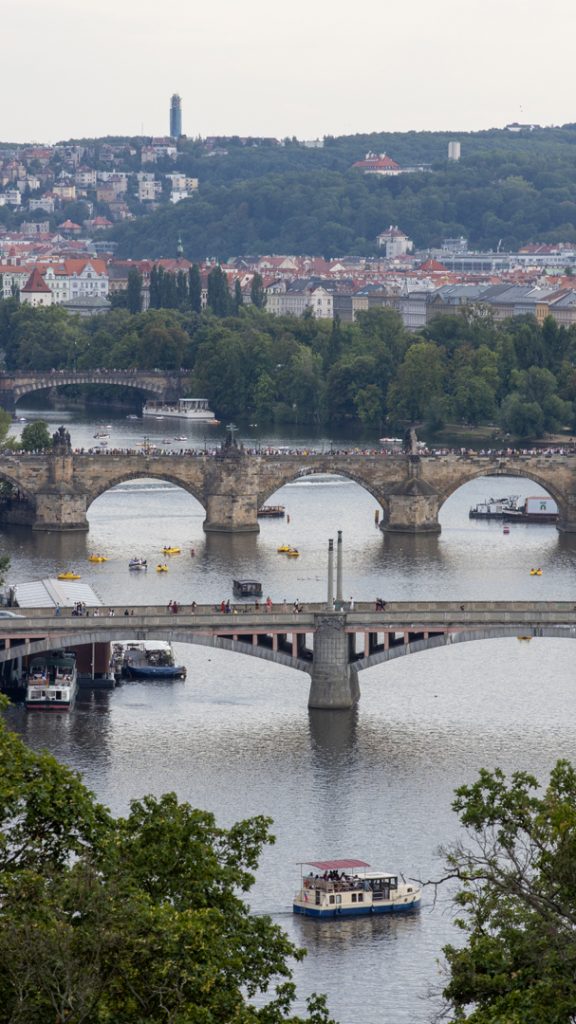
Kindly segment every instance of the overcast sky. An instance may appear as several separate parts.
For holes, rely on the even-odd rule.
[[[314,137],[370,131],[440,129],[460,131],[502,126],[511,121],[558,124],[576,120],[576,94],[573,83],[573,46],[576,11],[575,0],[410,0],[362,0],[355,4],[334,0],[292,0],[287,4],[258,0],[101,0],[83,5],[76,0],[1,0],[1,65],[4,95],[0,120],[0,140],[16,142],[37,141],[54,142],[68,137],[168,133],[169,98],[174,91],[182,96],[183,130],[188,136],[224,134]]]

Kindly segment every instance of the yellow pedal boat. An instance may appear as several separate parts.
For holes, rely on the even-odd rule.
[[[277,552],[280,553],[286,553],[290,552],[291,549],[289,545],[285,544],[283,544],[277,548]]]
[[[57,578],[60,580],[77,580],[81,578],[80,574],[70,571],[66,571],[68,572],[63,572],[58,574]]]
[[[90,554],[87,561],[94,563],[100,563],[107,562],[108,558],[105,556],[94,554]]]
[[[169,555],[181,553],[181,548],[177,546],[165,546],[162,550],[164,554],[169,554]]]
[[[156,567],[156,571],[159,572],[167,572],[169,567],[165,564],[158,564]]]
[[[531,569],[530,571],[530,575],[533,576],[540,576],[542,575],[542,571],[539,567],[538,569]]]
[[[286,553],[288,558],[289,557],[295,557],[293,558],[299,557],[299,553],[298,549],[292,548],[290,548]]]

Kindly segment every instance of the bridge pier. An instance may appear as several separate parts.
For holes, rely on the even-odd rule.
[[[233,447],[228,451],[224,450],[206,463],[205,498],[206,518],[203,525],[204,532],[229,533],[258,533],[260,528],[257,517],[258,505],[259,460],[244,455],[239,448]]]
[[[439,501],[439,496],[430,484],[414,475],[407,480],[397,485],[390,491],[386,503],[387,514],[381,525],[382,532],[394,532],[415,534],[426,533],[441,533],[441,527],[438,521]]]
[[[310,690],[308,704],[310,708],[331,710],[348,709],[356,704],[360,696],[360,692],[357,669],[349,661],[350,646],[348,633],[346,631],[346,614],[325,612],[314,615],[314,643]]]
[[[70,451],[66,449],[49,456],[49,485],[36,495],[36,516],[33,525],[33,530],[58,531],[76,531],[87,532],[89,527],[86,515],[86,496],[74,489],[74,460]]]

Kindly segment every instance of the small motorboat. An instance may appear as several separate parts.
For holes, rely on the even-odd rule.
[[[156,567],[156,572],[168,572],[168,566],[165,564],[158,564]]]
[[[92,436],[95,438],[107,439],[109,438],[109,434],[105,432],[97,432]]]
[[[508,526],[504,526],[503,530],[503,534],[507,536],[510,532],[510,528]]]
[[[108,561],[108,557],[98,554],[92,554],[88,556],[88,561],[94,563],[103,563]]]
[[[277,548],[277,552],[280,553],[287,553],[291,551],[291,546],[287,544],[283,544]]]
[[[129,562],[129,569],[134,570],[147,570],[147,562],[145,559],[137,558],[132,558]]]
[[[170,555],[179,554],[181,553],[181,548],[177,546],[165,546],[162,550],[164,554]]]
[[[175,438],[173,439],[176,441],[186,441],[188,440],[187,436],[182,435]]]
[[[293,900],[293,912],[322,919],[344,916],[354,916],[390,913],[408,913],[419,909],[423,890],[418,884],[406,880],[401,876],[380,870],[372,870],[367,862],[346,859],[301,863],[301,885]],[[308,874],[304,874],[304,866],[312,869]]]
[[[78,580],[81,578],[80,574],[76,573],[72,571],[66,571],[58,574],[57,578],[60,580],[65,580],[69,581],[74,580]]]

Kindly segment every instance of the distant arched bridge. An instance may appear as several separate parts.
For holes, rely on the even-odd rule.
[[[182,380],[189,377],[189,371],[137,371],[129,369],[104,369],[78,370],[19,371],[11,373],[0,373],[0,406],[9,411],[14,411],[17,403],[21,398],[37,391],[49,390],[69,385],[112,385],[133,388],[164,401],[174,401],[180,397],[182,392]]]
[[[361,604],[352,611],[331,611],[321,604],[306,604],[300,614],[275,604],[270,612],[239,607],[224,615],[209,606],[198,606],[193,614],[185,608],[175,615],[159,607],[136,607],[133,615],[123,616],[124,609],[92,609],[86,618],[74,617],[64,608],[58,616],[43,609],[19,609],[22,619],[0,619],[0,664],[49,650],[129,639],[138,640],[156,639],[208,646],[257,657],[309,673],[311,679],[308,706],[323,709],[350,708],[359,698],[358,672],[397,657],[455,643],[505,637],[546,637],[576,639],[576,606],[570,602],[391,602],[378,611],[372,603]]]
[[[259,531],[257,511],[282,485],[311,473],[338,474],[354,481],[367,490],[381,506],[385,531],[411,533],[440,533],[438,514],[441,506],[458,487],[479,477],[526,477],[541,485],[556,500],[559,509],[558,530],[576,533],[576,455],[517,454],[417,456],[376,453],[328,453],[298,452],[287,454],[247,453],[240,449],[224,449],[220,451],[161,454],[139,450],[109,451],[105,454],[56,450],[49,455],[0,454],[0,479],[12,485],[20,497],[16,507],[0,505],[0,520],[27,523],[40,530],[88,530],[86,512],[92,502],[106,490],[127,480],[150,477],[174,483],[195,497],[207,511],[203,529],[209,532],[238,533]]]

